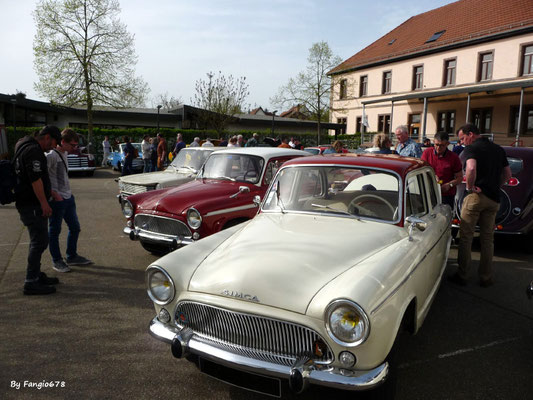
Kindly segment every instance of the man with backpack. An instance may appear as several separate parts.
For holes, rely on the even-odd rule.
[[[80,231],[80,226],[76,210],[76,205],[74,196],[71,190],[68,176],[67,157],[68,152],[77,148],[78,144],[78,136],[74,130],[67,128],[61,134],[61,140],[55,149],[53,149],[46,154],[48,169],[51,185],[51,192],[53,199],[50,204],[53,211],[49,221],[49,249],[53,262],[53,269],[59,272],[71,272],[70,266],[75,265],[85,265],[93,263],[88,259],[77,254],[77,243]],[[59,237],[61,230],[63,219],[66,222],[69,230],[67,238],[66,261],[62,258],[59,242]]]
[[[46,126],[33,136],[25,136],[16,143],[14,165],[17,178],[17,183],[15,189],[15,197],[16,207],[21,220],[28,230],[30,239],[26,277],[23,291],[24,295],[42,295],[54,293],[56,289],[52,286],[60,282],[56,277],[49,277],[41,270],[41,255],[46,250],[49,241],[48,232],[48,219],[52,214],[52,209],[48,203],[51,198],[51,186],[48,173],[47,162],[44,152],[53,149],[61,139],[60,130],[54,126]]]

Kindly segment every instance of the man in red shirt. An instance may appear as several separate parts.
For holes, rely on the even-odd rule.
[[[462,164],[458,156],[447,148],[449,144],[449,135],[444,132],[437,132],[434,137],[434,148],[427,148],[422,154],[421,159],[425,161],[432,166],[435,171],[439,183],[441,187],[442,200],[443,204],[448,204],[454,210],[456,187],[462,180],[463,175],[462,168]]]

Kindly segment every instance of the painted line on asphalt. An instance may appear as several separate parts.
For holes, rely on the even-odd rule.
[[[437,355],[435,358],[433,358],[405,363],[399,365],[398,368],[402,369],[421,364],[433,362],[436,359],[443,359],[458,356],[467,353],[484,349],[508,343],[519,340],[523,339],[527,336],[521,337],[516,337],[495,341],[485,344],[468,348],[461,349],[451,352]]]

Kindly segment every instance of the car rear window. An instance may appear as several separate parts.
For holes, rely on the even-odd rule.
[[[516,158],[511,157],[507,157],[508,162],[512,173],[512,175],[516,175],[520,173],[522,171],[523,167],[523,160]]]

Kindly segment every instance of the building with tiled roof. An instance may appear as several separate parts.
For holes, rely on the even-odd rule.
[[[332,122],[347,122],[347,134],[364,131],[390,133],[398,125],[408,125],[412,136],[420,140],[424,136],[432,137],[437,131],[446,131],[452,134],[467,121],[476,123],[483,133],[492,134],[496,142],[509,145],[516,140],[533,146],[533,0],[461,0],[412,17],[382,37],[343,62],[329,72],[335,83],[332,93],[330,118]]]

